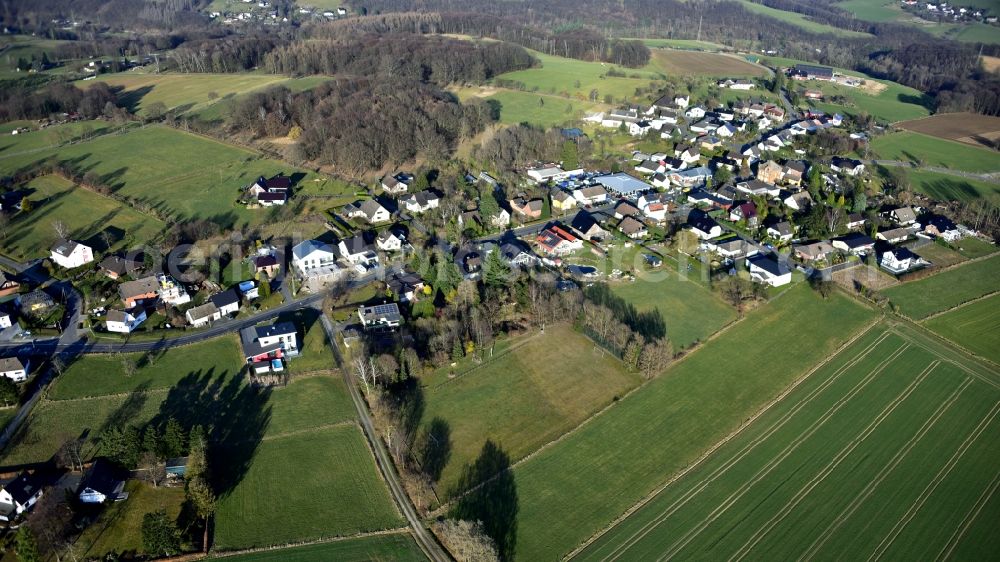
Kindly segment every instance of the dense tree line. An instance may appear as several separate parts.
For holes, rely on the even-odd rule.
[[[471,11],[470,7],[456,6],[438,13],[424,13],[408,12],[407,2],[399,2],[390,6],[403,13],[388,13],[347,19],[312,30],[315,34],[336,37],[348,30],[382,33],[395,32],[430,33],[453,33],[488,37],[519,45],[549,54],[584,60],[609,62],[631,67],[640,67],[649,62],[650,50],[640,41],[612,39],[592,28],[578,25],[568,26],[552,31],[545,28],[525,24],[511,18],[500,17],[487,11]]]
[[[109,103],[113,108],[116,103],[116,95],[106,83],[94,83],[84,91],[68,83],[53,83],[39,90],[17,82],[10,87],[0,88],[0,122],[18,119],[36,119],[48,117],[52,114],[77,112],[83,117],[90,119],[103,115]]]
[[[253,69],[260,65],[269,52],[283,42],[273,36],[261,34],[247,36],[235,36],[186,42],[172,52],[171,58],[181,72],[208,72],[219,73],[238,72]]]
[[[165,28],[202,25],[208,18],[198,10],[211,0],[74,0],[70,2],[63,0],[6,0],[0,3],[0,23],[15,28],[35,31],[48,29],[53,26],[52,20],[66,19],[79,22],[93,24],[98,27],[105,27],[133,29],[147,27]]]
[[[294,43],[275,50],[266,56],[264,66],[270,72],[289,74],[320,74],[366,76],[377,74],[394,77],[403,81],[431,82],[443,85],[459,82],[481,82],[501,73],[528,68],[536,61],[523,47],[501,42],[475,43],[449,38],[396,32],[388,34],[368,34],[343,40],[324,40]]]
[[[495,109],[484,101],[462,105],[450,94],[424,83],[380,76],[368,78],[336,79],[304,92],[294,93],[284,88],[278,88],[244,97],[234,107],[229,123],[233,130],[247,132],[257,136],[286,135],[294,126],[300,130],[296,147],[301,159],[334,165],[343,172],[352,175],[381,168],[388,163],[402,163],[419,156],[435,160],[446,158],[460,139],[473,136],[496,118]]]

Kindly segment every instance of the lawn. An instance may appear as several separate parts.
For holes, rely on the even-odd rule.
[[[836,6],[852,13],[858,18],[868,21],[879,22],[891,22],[903,17],[908,17],[898,7],[898,3],[894,0],[847,0],[836,3]]]
[[[821,23],[808,19],[805,15],[794,12],[786,11],[770,7],[763,4],[752,2],[748,0],[740,0],[740,2],[748,11],[756,13],[789,23],[810,32],[822,34],[831,34],[844,37],[871,37],[866,33],[858,32],[842,29]]]
[[[682,277],[676,272],[665,269],[657,273],[642,277],[633,282],[614,283],[611,286],[615,294],[632,304],[641,312],[657,309],[664,319],[668,336],[678,350],[689,346],[698,341],[702,341],[736,317],[734,310],[701,284]],[[669,268],[670,261],[662,267]]]
[[[974,237],[967,237],[954,244],[957,251],[964,256],[971,259],[988,255],[997,252],[997,247],[993,244]]]
[[[995,204],[1000,202],[1000,184],[969,178],[922,170],[908,170],[908,176],[915,190],[925,194],[935,199],[946,201],[969,201],[981,198],[992,200]]]
[[[180,513],[185,494],[182,487],[154,487],[134,480],[127,483],[126,487],[129,497],[127,501],[111,504],[103,510],[97,520],[86,528],[76,543],[77,555],[96,559],[112,552],[144,552],[141,528],[144,515],[164,508],[171,519],[176,520]]]
[[[880,120],[891,123],[923,117],[929,115],[930,98],[914,89],[887,81],[878,81],[887,87],[876,95],[872,95],[858,88],[822,81],[804,81],[803,85],[811,89],[818,89],[824,92],[828,99],[833,96],[843,96],[847,102],[839,105],[828,101],[808,102],[811,106],[828,113],[839,112],[849,114],[867,113]]]
[[[465,464],[475,460],[487,438],[500,443],[513,459],[522,458],[546,443],[576,426],[594,412],[640,383],[639,375],[624,371],[621,362],[564,323],[546,326],[544,335],[533,335],[513,343],[513,348],[480,367],[451,380],[424,388],[425,402],[422,424],[424,429],[440,418],[450,427],[451,458],[444,468],[438,488],[446,494],[451,492]]]
[[[583,551],[578,559],[666,559],[747,560],[828,559],[860,560],[881,558],[907,560],[938,556],[957,545],[960,559],[991,557],[996,542],[995,523],[1000,515],[1000,502],[982,503],[997,486],[995,463],[1000,456],[1000,442],[991,438],[1000,428],[1000,391],[996,377],[975,378],[931,351],[913,345],[901,336],[875,329],[832,360],[777,405],[695,469],[673,483]]]
[[[409,534],[398,533],[340,540],[336,541],[291,548],[261,551],[252,553],[218,558],[218,560],[237,562],[326,562],[332,560],[343,562],[387,562],[391,561],[410,562],[422,562],[427,560],[417,544]]]
[[[497,101],[500,105],[500,122],[507,124],[517,124],[525,122],[546,128],[575,121],[581,117],[587,112],[601,106],[592,102],[535,93],[501,89],[483,99]]]
[[[142,388],[147,390],[164,389],[175,385],[192,374],[216,376],[222,373],[235,373],[242,369],[244,360],[236,338],[228,335],[193,344],[169,348],[158,355],[149,355],[142,353],[126,354],[122,357],[111,355],[85,355],[70,364],[64,373],[56,379],[49,391],[48,399],[55,400],[100,396],[128,392]],[[123,358],[137,367],[136,373],[126,377]],[[192,358],[198,359],[192,366]]]
[[[874,138],[870,143],[870,147],[879,160],[896,160],[916,163],[922,166],[939,167],[971,172],[1000,172],[1000,153],[982,148],[977,148],[965,144],[911,132],[904,131]]]
[[[20,188],[32,202],[33,208],[30,212],[16,214],[11,218],[2,242],[3,253],[19,261],[49,256],[49,249],[58,237],[53,225],[59,221],[66,226],[71,238],[85,242],[100,251],[106,250],[102,233],[108,232],[111,249],[122,249],[129,240],[146,242],[154,239],[167,225],[158,219],[139,212],[112,199],[83,188],[78,187],[58,176],[40,176]]]
[[[882,294],[904,314],[914,319],[921,319],[930,315],[953,307],[1000,289],[1000,255],[960,266],[933,276],[883,289]]]
[[[249,470],[232,492],[219,500],[216,518],[215,546],[221,550],[283,544],[291,542],[340,536],[399,527],[404,522],[396,510],[359,428],[352,424],[263,441],[256,453]]]
[[[793,382],[856,333],[872,316],[872,311],[837,293],[824,301],[805,284],[799,284],[674,365],[665,373],[559,443],[515,469],[518,499],[517,556],[524,560],[552,560],[563,556],[728,435]]]
[[[269,222],[271,213],[266,210],[251,211],[236,203],[240,188],[252,182],[260,175],[293,174],[298,171],[281,162],[264,158],[251,151],[163,126],[146,126],[121,135],[115,134],[102,136],[93,140],[54,149],[25,152],[16,146],[10,154],[0,151],[0,173],[9,173],[24,168],[29,168],[50,157],[99,174],[105,182],[113,187],[115,194],[152,209],[160,216],[186,220],[207,219],[225,228]],[[299,183],[305,185],[311,183],[312,176],[306,174]]]
[[[93,81],[77,83],[81,87],[87,87],[99,80],[103,81],[114,87],[120,88],[119,101],[134,111],[145,113],[152,104],[158,102],[163,103],[165,108],[182,112],[200,109],[237,94],[265,88],[282,83],[287,78],[278,75],[241,73],[225,74],[198,73],[192,74],[172,73],[152,74],[133,71],[133,72],[104,75]]]
[[[659,47],[694,50],[717,51],[727,48],[726,46],[716,43],[704,41],[681,39],[647,38],[630,38],[628,39],[641,41],[647,46],[652,48]]]
[[[598,101],[603,101],[606,95],[611,95],[615,101],[634,98],[636,87],[647,87],[651,81],[661,78],[657,73],[646,70],[609,66],[603,63],[590,62],[547,55],[532,50],[532,54],[542,63],[539,67],[502,74],[497,78],[522,82],[528,90],[538,93],[566,95],[587,101],[592,90],[598,90]],[[626,77],[610,77],[606,74],[612,69],[625,73]]]
[[[70,44],[70,41],[48,39],[23,35],[5,35],[0,38],[0,46],[3,50],[0,66],[0,78],[15,78],[25,76],[24,72],[18,73],[16,69],[18,61],[22,58],[29,62],[33,59],[41,59],[43,53],[46,53],[50,61],[57,61],[56,48],[62,45]]]
[[[955,309],[926,321],[925,326],[965,348],[1000,365],[1000,308],[1000,293]]]
[[[332,353],[327,341],[326,335],[319,320],[319,312],[312,308],[305,308],[280,315],[276,321],[292,321],[297,327],[300,354],[290,360],[288,368],[291,373],[298,374],[322,370],[329,370],[335,367]]]
[[[937,243],[931,243],[914,249],[914,253],[925,259],[935,266],[941,268],[948,267],[966,261],[966,257],[950,247]]]
[[[342,378],[338,375],[321,375],[301,378],[293,378],[288,386],[275,388],[270,395],[271,419],[265,435],[271,437],[301,431],[319,426],[334,424],[355,419],[356,412]]]

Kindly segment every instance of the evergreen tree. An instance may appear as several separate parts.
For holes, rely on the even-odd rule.
[[[114,426],[101,433],[99,449],[101,455],[124,467],[131,469],[137,465],[142,450],[139,430],[133,426]]]
[[[7,377],[0,377],[0,403],[2,401],[4,406],[9,406],[15,404],[19,401],[19,390],[17,384]]]
[[[480,196],[479,212],[484,225],[491,225],[493,218],[499,215],[500,207],[495,197],[492,192],[488,190],[484,190]]]
[[[510,265],[506,261],[501,254],[499,247],[488,254],[484,267],[484,280],[487,286],[496,287],[500,287],[505,286],[508,282],[511,271]]]
[[[862,192],[858,192],[854,197],[853,206],[853,211],[859,213],[864,211],[867,207],[867,199],[866,195]]]
[[[452,361],[457,361],[463,357],[464,357],[464,350],[460,338],[455,338],[451,355]]]
[[[146,427],[143,433],[143,437],[142,448],[143,452],[148,452],[156,454],[158,456],[160,454],[162,446],[162,441],[157,430],[154,426],[151,425]]]
[[[171,417],[167,422],[163,438],[163,455],[168,458],[183,456],[186,447],[185,438],[185,433],[179,422],[175,418]]]
[[[574,170],[579,168],[579,157],[577,143],[571,140],[567,140],[563,142],[561,157],[563,170]]]
[[[271,296],[271,290],[270,281],[267,275],[263,272],[258,274],[258,295],[261,300],[265,300]]]

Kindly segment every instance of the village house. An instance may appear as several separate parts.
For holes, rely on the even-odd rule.
[[[402,271],[393,274],[386,281],[387,287],[396,297],[401,302],[413,302],[419,299],[419,296],[425,285],[424,280],[416,273]]]
[[[277,257],[272,254],[267,254],[252,257],[253,271],[255,275],[262,273],[269,278],[273,278],[280,270],[280,266]]]
[[[526,219],[531,220],[540,218],[544,207],[544,202],[540,199],[532,199],[528,200],[520,197],[512,199],[508,202],[513,212]]]
[[[831,240],[832,246],[837,249],[857,256],[865,255],[874,250],[875,241],[868,236],[860,233],[851,233]]]
[[[130,258],[113,255],[109,255],[99,263],[99,267],[109,279],[116,280],[133,273],[142,267],[142,263]]]
[[[760,255],[748,257],[747,262],[752,280],[775,287],[783,286],[791,282],[791,271],[781,262],[770,256]]]
[[[709,251],[714,252],[723,258],[738,259],[749,256],[756,255],[758,251],[757,247],[746,240],[737,236],[733,236],[722,240],[706,241],[703,246]]]
[[[515,267],[529,267],[535,264],[537,259],[523,243],[516,239],[502,243],[498,249],[506,262]]]
[[[754,179],[736,183],[736,190],[742,193],[755,196],[764,197],[775,197],[779,195],[780,189],[774,184]]]
[[[250,301],[259,298],[259,287],[254,280],[246,280],[238,283],[238,290],[245,300]],[[267,283],[266,279],[264,282]]]
[[[292,264],[293,268],[303,275],[307,275],[312,271],[332,267],[336,268],[336,257],[331,246],[316,240],[307,240],[298,244],[292,248]]]
[[[421,214],[429,211],[438,208],[440,203],[440,198],[437,193],[432,190],[425,190],[405,196],[398,201],[407,212],[414,214]]]
[[[554,211],[564,213],[577,207],[577,201],[573,195],[560,189],[553,189],[550,195],[551,207]]]
[[[606,202],[608,198],[608,193],[604,187],[600,185],[595,185],[575,190],[573,194],[579,205],[598,205]]]
[[[787,221],[782,221],[767,227],[766,234],[773,239],[784,242],[789,241],[793,238],[794,234],[791,224]]]
[[[804,162],[792,160],[785,163],[782,169],[782,180],[789,185],[799,186],[804,176],[807,167]]]
[[[539,249],[546,254],[556,256],[561,256],[569,254],[583,248],[583,241],[578,238],[562,227],[556,224],[553,224],[539,233],[536,238]]]
[[[391,215],[388,210],[377,201],[373,199],[366,199],[357,201],[344,206],[343,211],[348,218],[360,218],[371,224],[378,224],[390,221]]]
[[[833,68],[814,65],[804,64],[797,64],[794,68],[790,69],[789,73],[792,78],[796,80],[818,80],[831,81],[834,77]]]
[[[132,332],[147,319],[146,311],[141,306],[130,310],[122,310],[112,309],[108,311],[105,317],[105,322],[106,328],[109,332],[122,333],[128,334]]]
[[[354,265],[363,267],[367,269],[378,266],[379,262],[378,255],[374,248],[365,235],[367,233],[359,233],[350,238],[340,240],[338,244],[338,250],[341,258]]]
[[[43,495],[43,488],[40,478],[23,470],[15,479],[5,484],[0,491],[0,520],[11,522],[19,516],[32,508]]]
[[[59,239],[52,247],[50,253],[50,257],[53,262],[62,267],[68,269],[72,269],[94,261],[93,249],[86,245],[76,241]]]
[[[603,228],[593,214],[585,210],[579,210],[568,226],[581,237],[586,240],[597,241],[604,239],[609,233]]]
[[[850,230],[859,230],[863,228],[866,222],[866,220],[861,213],[853,213],[848,216],[846,223],[846,227]]]
[[[756,205],[752,202],[747,202],[734,206],[730,209],[729,220],[736,222],[743,220],[746,221],[747,226],[754,228],[757,226],[758,218]]]
[[[812,243],[799,245],[794,247],[794,253],[797,258],[807,262],[823,260],[827,258],[837,250],[833,245],[826,241],[818,241]]]
[[[259,205],[266,206],[284,205],[286,203],[291,191],[291,178],[280,174],[269,179],[260,176],[256,182],[249,188],[248,192],[250,196],[254,197]]]
[[[947,242],[954,242],[962,239],[962,234],[957,226],[948,218],[939,215],[935,215],[927,218],[924,225],[924,232],[931,235],[941,238]]]
[[[773,160],[768,161],[758,165],[758,169],[756,175],[756,179],[763,183],[774,184],[780,182],[783,176],[782,166]]]
[[[379,250],[387,252],[393,252],[400,251],[406,242],[405,235],[397,229],[385,229],[376,236],[376,245]]]
[[[106,459],[98,458],[88,469],[81,482],[78,494],[79,500],[86,504],[102,504],[108,501],[117,501],[127,498],[128,494],[124,490],[127,474],[119,469]]]
[[[721,226],[704,212],[697,210],[692,210],[687,217],[687,223],[690,229],[699,239],[706,240],[716,238],[722,235],[722,230]]]
[[[210,296],[209,299],[218,309],[221,316],[227,316],[238,313],[240,306],[240,297],[236,288],[232,287],[224,291]]]
[[[637,239],[645,237],[648,233],[648,231],[644,223],[632,216],[625,216],[618,225],[619,230],[628,237],[632,239]]]
[[[246,363],[255,374],[262,374],[274,371],[279,372],[284,370],[284,361],[299,354],[296,326],[290,322],[279,322],[272,325],[264,326],[252,326],[240,330],[240,337]]]
[[[185,317],[190,325],[195,328],[202,327],[210,323],[221,319],[222,315],[218,307],[212,301],[204,304],[194,307],[186,311]]]
[[[357,314],[364,330],[376,332],[392,331],[402,323],[402,317],[397,303],[388,303],[379,305],[359,307]]]
[[[913,230],[906,228],[897,228],[884,231],[880,231],[876,233],[876,239],[895,244],[908,240],[913,234]]]
[[[888,214],[888,218],[893,221],[898,225],[905,226],[916,222],[916,213],[912,207],[901,207],[891,210]]]
[[[380,180],[380,185],[384,192],[394,195],[403,194],[407,192],[409,188],[409,184],[413,182],[413,177],[407,174],[401,173],[393,175],[388,174]]]
[[[620,200],[614,209],[614,217],[619,220],[629,216],[636,217],[641,215],[641,211],[633,204],[625,200]]]
[[[726,79],[718,81],[717,86],[721,89],[727,89],[748,91],[752,89],[756,86],[751,80],[743,79]]]
[[[927,261],[912,252],[906,248],[898,247],[883,252],[879,263],[882,268],[895,275],[899,275],[929,265]]]
[[[150,304],[158,298],[160,284],[155,276],[148,276],[137,280],[124,282],[119,287],[119,294],[126,308],[130,309],[140,305]]]
[[[689,188],[699,186],[703,186],[712,175],[711,171],[708,167],[702,166],[673,172],[666,174],[670,184],[684,188]]]
[[[20,289],[21,285],[15,280],[10,277],[4,272],[0,271],[0,297],[5,297],[17,293]]]
[[[864,163],[858,160],[840,157],[833,157],[829,168],[835,172],[843,173],[849,176],[855,177],[863,173],[865,169]]]
[[[6,358],[0,358],[0,376],[6,377],[14,382],[23,382],[27,378],[31,361],[27,360],[23,361],[16,357],[8,357]]]
[[[801,191],[791,194],[784,199],[783,202],[786,207],[795,211],[801,211],[809,209],[813,203],[812,197],[808,191]]]

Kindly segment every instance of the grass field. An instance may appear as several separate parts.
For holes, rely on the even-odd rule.
[[[636,559],[782,560],[793,559],[907,559],[940,558],[973,559],[991,556],[998,544],[995,523],[1000,514],[1000,503],[992,499],[1000,479],[994,465],[1000,454],[1000,442],[991,438],[1000,428],[1000,379],[992,372],[974,374],[900,335],[875,328],[815,373],[781,402],[692,471],[670,485],[582,552],[579,560]]]
[[[981,198],[991,200],[995,203],[1000,202],[1000,184],[964,177],[957,177],[952,175],[923,170],[908,170],[909,177],[914,189],[931,197],[938,200],[970,201]]]
[[[240,73],[228,74],[185,74],[177,73],[152,74],[133,72],[103,75],[97,79],[120,88],[119,99],[124,105],[143,114],[152,103],[161,102],[166,108],[183,112],[202,108],[230,96],[279,84],[285,80],[284,76],[276,75]],[[87,87],[98,80],[87,82],[79,82],[80,87]]]
[[[688,50],[657,48],[652,51],[651,61],[646,69],[660,72],[673,76],[747,77],[761,77],[769,75],[767,69],[759,65],[753,64],[739,57],[707,52],[695,52]]]
[[[894,0],[847,0],[836,3],[836,6],[852,13],[858,18],[868,21],[879,22],[887,22],[894,21],[906,15],[898,7],[898,3]]]
[[[59,222],[65,224],[73,239],[83,241],[100,251],[106,250],[101,233],[107,231],[111,236],[112,249],[121,249],[127,235],[138,241],[150,241],[166,228],[166,224],[154,217],[141,213],[114,200],[77,186],[57,176],[42,176],[31,181],[20,188],[33,203],[34,209],[28,213],[14,215],[0,244],[5,254],[19,261],[41,257],[48,257],[50,248],[58,236],[52,224]]]
[[[920,319],[963,303],[1000,289],[1000,256],[995,256],[979,261],[959,266],[953,269],[916,281],[901,284],[881,291],[902,313],[914,319]]]
[[[740,0],[740,3],[749,11],[777,19],[794,25],[810,32],[824,34],[831,34],[844,37],[870,37],[870,34],[841,29],[811,20],[802,14],[791,12],[769,7],[764,5],[746,0]]]
[[[0,74],[0,78],[13,78],[25,75],[16,71],[18,60],[22,58],[29,62],[34,58],[40,60],[44,52],[52,62],[57,60],[55,49],[61,45],[69,44],[69,41],[47,39],[39,37],[33,37],[25,35],[5,35],[0,38]]]
[[[603,107],[601,104],[547,94],[494,88],[466,87],[454,90],[462,101],[477,98],[497,101],[500,105],[500,122],[506,124],[516,124],[525,122],[544,127],[549,127],[576,121],[588,111]]]
[[[399,533],[348,539],[299,547],[258,552],[218,558],[220,560],[238,562],[323,562],[334,560],[341,562],[388,562],[392,561],[409,562],[421,562],[427,560],[410,534]]]
[[[150,356],[141,353],[127,354],[123,356],[139,368],[130,376],[125,375],[122,358],[110,355],[86,355],[70,364],[64,373],[56,379],[49,391],[48,398],[54,400],[101,396],[134,391],[140,387],[148,390],[163,389],[173,386],[193,372],[206,373],[214,376],[224,372],[236,372],[243,366],[243,358],[235,336],[223,336],[214,339],[179,347],[169,348],[150,362]],[[185,366],[194,363],[196,370]],[[199,358],[195,363],[191,361],[192,356]]]
[[[298,172],[286,164],[261,157],[248,150],[162,126],[149,126],[120,135],[105,135],[92,140],[55,149],[25,152],[14,146],[9,153],[0,150],[0,173],[8,173],[52,157],[101,174],[105,182],[115,187],[115,193],[143,203],[170,217],[188,220],[198,218],[211,220],[224,228],[266,222],[270,214],[265,210],[252,211],[236,204],[240,187],[249,184],[260,175],[291,174]],[[299,185],[310,185],[312,176],[307,173]],[[24,135],[28,137],[44,134],[40,132]]]
[[[919,248],[914,249],[914,253],[928,261],[934,266],[940,268],[952,266],[962,262],[968,258],[951,248],[937,243],[923,245]]]
[[[563,94],[583,100],[587,100],[592,89],[598,91],[598,100],[603,100],[605,95],[610,95],[616,100],[633,98],[637,87],[649,85],[650,81],[659,79],[658,73],[643,69],[632,69],[607,65],[603,63],[591,62],[552,56],[533,51],[531,53],[540,61],[541,66],[534,68],[502,74],[499,78],[513,80],[525,84],[529,92],[547,94]],[[608,77],[607,72],[613,68],[625,73],[627,77]],[[565,108],[565,104],[559,107]]]
[[[988,242],[982,240],[978,238],[967,237],[954,244],[956,250],[964,256],[971,259],[985,256],[997,252],[997,246]]]
[[[955,309],[925,321],[925,326],[937,333],[955,342],[961,346],[1000,365],[1000,316],[997,312],[1000,308],[1000,293]]]
[[[1000,153],[989,150],[913,132],[903,131],[873,138],[869,145],[880,160],[896,160],[920,163],[924,166],[940,167],[971,172],[1000,172]]]
[[[112,504],[102,512],[96,521],[84,530],[77,543],[78,547],[77,556],[99,558],[110,552],[144,552],[141,528],[144,515],[164,508],[171,520],[176,520],[181,511],[185,496],[184,489],[180,487],[155,487],[138,481],[131,481],[126,484],[126,491],[130,494],[127,501]]]
[[[399,527],[404,522],[396,510],[359,428],[351,424],[267,440],[262,443],[248,472],[231,494],[220,499],[216,519],[215,546],[221,550],[271,545]]]
[[[818,89],[824,92],[828,99],[832,96],[841,96],[848,101],[842,105],[826,101],[810,102],[810,105],[828,113],[840,112],[850,114],[868,113],[878,119],[891,123],[928,116],[930,112],[928,108],[931,102],[929,98],[916,90],[895,83],[879,81],[887,87],[876,95],[872,95],[860,89],[821,81],[805,81],[807,87]]]
[[[553,447],[514,469],[518,496],[517,556],[524,560],[553,560],[567,553],[742,424],[746,419],[860,329],[872,316],[871,311],[836,293],[824,302],[805,284],[799,284],[681,361],[659,377]]]
[[[681,279],[675,274],[666,274],[663,280],[639,280],[628,283],[618,283],[611,285],[614,293],[634,305],[641,312],[657,309],[665,320],[668,335],[676,349],[686,348],[696,341],[702,341],[736,317],[732,307],[723,302],[708,289],[698,283]]]
[[[642,41],[647,46],[653,48],[658,47],[693,50],[716,51],[726,49],[725,45],[707,41],[680,39],[648,38],[629,38],[629,39]]]
[[[293,378],[289,386],[277,388],[271,394],[269,404],[272,408],[270,422],[266,434],[270,436],[278,436],[330,424],[335,424],[355,419],[356,413],[344,383],[340,375],[321,375],[301,378]]]
[[[639,375],[625,371],[619,361],[565,324],[548,325],[544,335],[533,335],[514,343],[514,349],[457,378],[424,388],[426,406],[421,423],[426,428],[438,417],[450,426],[451,456],[442,473],[439,488],[447,494],[454,487],[465,463],[473,462],[487,438],[499,442],[513,459],[519,459],[577,425],[592,413],[640,383]]]

